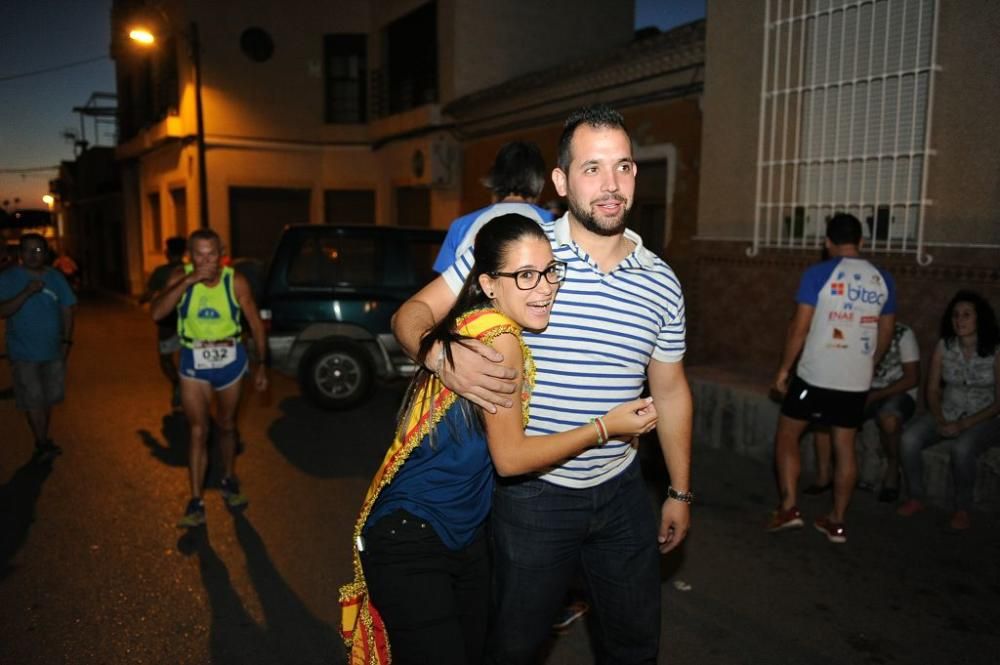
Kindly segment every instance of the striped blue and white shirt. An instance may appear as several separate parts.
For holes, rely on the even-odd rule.
[[[551,434],[577,427],[621,403],[641,396],[649,361],[681,362],[685,349],[685,308],[681,287],[671,267],[643,246],[639,235],[627,229],[624,236],[635,244],[635,250],[609,273],[602,273],[590,256],[572,240],[567,215],[557,220],[541,224],[550,240],[556,260],[567,262],[567,277],[557,295],[548,328],[537,334],[523,332],[536,362],[536,385],[530,401],[530,420],[526,430],[529,435]],[[540,475],[542,479],[564,487],[577,488],[597,486],[624,471],[637,454],[629,441],[613,439],[601,447],[589,449]],[[473,264],[472,250],[465,252],[443,275],[450,288],[457,294]]]

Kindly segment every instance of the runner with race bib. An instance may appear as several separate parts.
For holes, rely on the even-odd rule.
[[[191,429],[189,466],[192,497],[177,527],[197,527],[205,523],[205,508],[202,496],[208,459],[208,439],[213,395],[217,396],[216,426],[223,464],[222,495],[228,507],[233,509],[245,506],[249,500],[241,493],[235,473],[236,415],[241,389],[241,380],[248,370],[248,358],[241,336],[241,321],[246,320],[256,346],[257,358],[264,359],[266,352],[265,332],[247,280],[230,267],[222,265],[222,247],[220,237],[208,228],[193,232],[188,243],[192,263],[179,267],[171,277],[167,287],[153,302],[151,310],[154,318],[160,318],[176,307],[181,346],[180,369],[182,405]],[[262,360],[254,372],[254,386],[259,391],[265,390],[268,382],[266,367]]]

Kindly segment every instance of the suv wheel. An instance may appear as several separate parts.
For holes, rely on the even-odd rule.
[[[318,406],[329,409],[345,409],[362,401],[367,395],[373,384],[374,370],[365,350],[355,343],[345,340],[315,343],[305,356],[300,366],[300,384],[305,394]]]

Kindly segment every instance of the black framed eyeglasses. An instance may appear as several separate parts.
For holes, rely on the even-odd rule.
[[[543,276],[549,284],[556,284],[560,283],[565,279],[566,273],[566,263],[555,261],[543,270],[527,269],[511,272],[493,272],[489,273],[491,277],[506,277],[513,278],[518,289],[523,290],[530,290],[536,287]]]

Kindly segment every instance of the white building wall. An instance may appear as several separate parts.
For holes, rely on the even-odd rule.
[[[930,115],[931,128],[926,197],[929,201],[923,235],[928,246],[1000,247],[1000,127],[981,120],[986,109],[1000,108],[1000,61],[993,56],[996,35],[1000,33],[1000,4],[989,0],[971,0],[960,2],[938,1],[937,73]],[[758,150],[765,0],[709,0],[707,6],[707,45],[698,237],[707,240],[752,241]],[[881,5],[891,0],[876,0]]]

